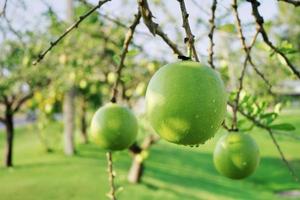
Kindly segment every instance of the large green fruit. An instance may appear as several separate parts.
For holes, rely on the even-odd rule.
[[[226,104],[227,96],[222,79],[214,70],[197,62],[189,61],[184,61],[166,65],[159,69],[150,80],[146,93],[146,102],[148,119],[155,130],[162,138],[170,142],[179,144],[192,145],[203,143],[214,135],[223,122],[226,110]]]
[[[215,149],[213,157],[214,164],[219,173],[227,177],[234,179],[241,179],[246,177],[252,174],[258,166],[260,158],[259,153],[259,149],[255,141],[247,134],[241,133],[235,132],[237,133],[229,133],[221,137],[218,142]]]
[[[112,151],[117,150],[122,150],[128,148],[135,140],[137,135],[138,129],[138,125],[137,120],[133,113],[127,108],[117,104],[110,103],[97,110],[92,119],[91,126],[91,134],[93,142],[94,142],[104,149]]]

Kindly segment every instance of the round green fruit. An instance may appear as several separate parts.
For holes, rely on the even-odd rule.
[[[123,106],[116,104],[110,103],[97,110],[92,119],[91,126],[91,132],[92,140],[102,148],[112,151],[118,150],[122,150],[128,148],[135,140],[137,135],[138,129],[138,125],[137,120],[133,113],[127,108]]]
[[[189,61],[183,61],[166,65],[159,69],[150,80],[146,93],[146,101],[147,113],[150,123],[157,133],[164,139],[173,143],[188,145],[194,145],[204,143],[215,134],[223,122],[226,111],[226,104],[227,96],[223,82],[219,75],[212,69],[197,62]]]
[[[221,137],[218,142],[215,149],[213,157],[215,167],[219,173],[229,178],[234,179],[241,179],[247,177],[253,173],[257,167],[259,163],[260,158],[259,153],[259,149],[255,141],[247,134],[241,133],[235,132],[237,133],[229,133]]]

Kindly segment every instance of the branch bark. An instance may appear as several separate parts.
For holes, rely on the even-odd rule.
[[[215,66],[213,61],[214,49],[213,50],[214,45],[215,45],[213,40],[215,27],[216,27],[215,24],[215,13],[217,6],[217,0],[213,0],[213,2],[211,8],[211,17],[209,21],[210,23],[210,31],[208,35],[208,36],[210,40],[210,44],[208,52],[209,53],[209,57],[208,62],[213,69],[215,69]]]
[[[160,36],[164,41],[173,51],[178,57],[179,59],[183,59],[186,60],[190,58],[186,57],[173,41],[169,39],[169,37],[164,33],[159,25],[152,20],[153,16],[148,4],[147,0],[137,0],[139,7],[139,9],[141,13],[145,24],[154,37],[156,34]]]
[[[184,42],[188,44],[189,54],[191,58],[192,56],[190,55],[193,55],[196,61],[199,62],[199,60],[196,49],[194,43],[194,35],[192,33],[189,22],[188,17],[189,19],[189,14],[187,12],[184,0],[178,0],[178,1],[180,5],[181,13],[182,13],[183,27],[185,29],[186,35],[186,39],[185,37]]]

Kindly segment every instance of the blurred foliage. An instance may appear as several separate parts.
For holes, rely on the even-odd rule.
[[[49,73],[46,67],[34,66],[31,64],[34,59],[34,56],[39,49],[39,43],[36,39],[34,34],[26,32],[23,36],[23,42],[16,40],[6,39],[0,44],[0,48],[2,49],[0,57],[0,99],[2,103],[5,98],[9,101],[14,103],[25,94],[29,94],[34,92],[38,88],[45,86],[49,80],[48,77]]]

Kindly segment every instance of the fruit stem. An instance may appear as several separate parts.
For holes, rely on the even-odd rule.
[[[109,199],[113,200],[117,200],[115,196],[115,188],[114,179],[115,175],[113,170],[112,153],[110,152],[108,152],[106,153],[108,166],[107,170],[108,172],[108,177],[110,189],[109,193],[106,195],[110,198]]]

